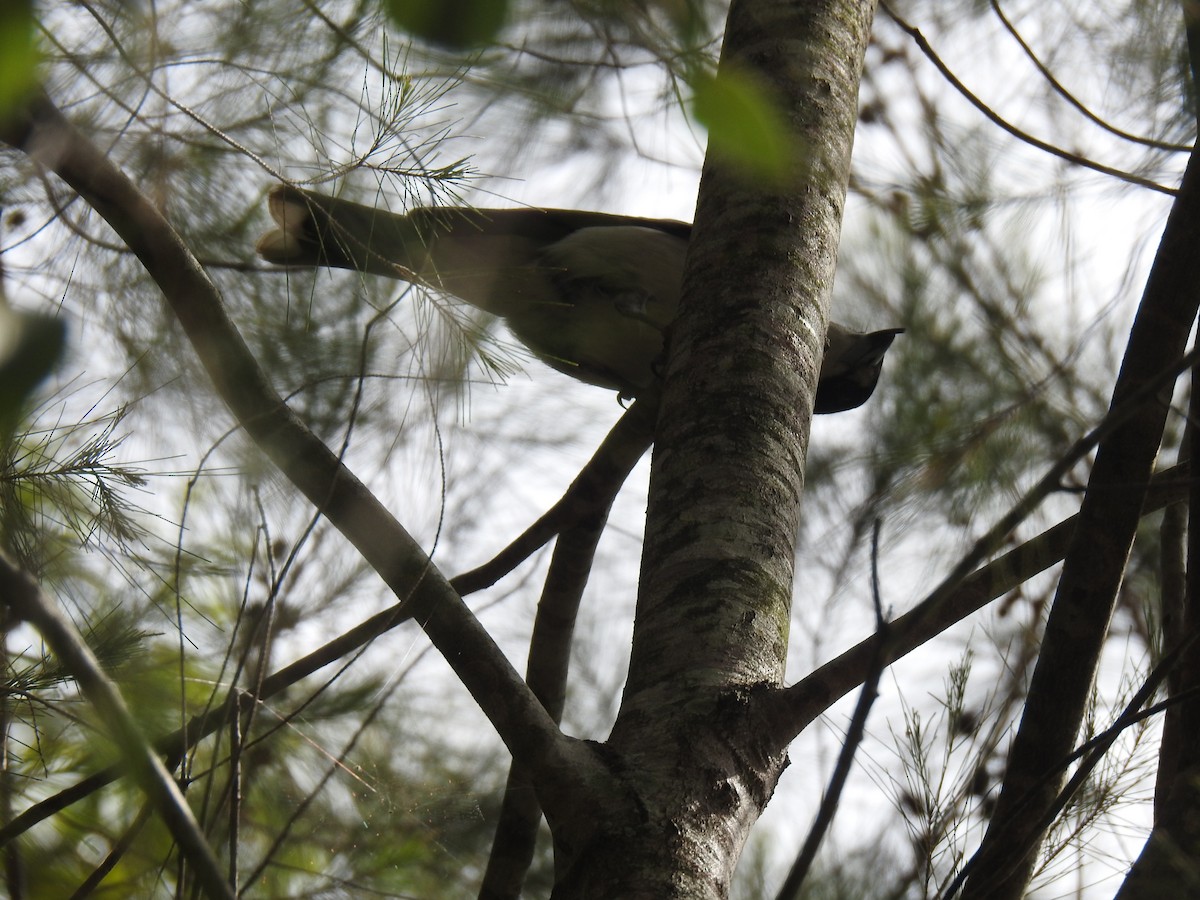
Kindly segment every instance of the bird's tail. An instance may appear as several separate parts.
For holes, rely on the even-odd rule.
[[[276,227],[259,239],[255,249],[267,262],[294,267],[337,267],[421,284],[449,293],[485,311],[504,317],[539,304],[560,303],[549,277],[535,268],[544,247],[580,227],[581,216],[586,224],[606,223],[612,216],[529,209],[480,210],[468,208],[419,208],[402,215],[281,184],[270,191],[267,205]]]
[[[269,193],[268,206],[277,228],[262,236],[256,246],[257,253],[268,262],[282,265],[306,267],[328,266],[348,269],[412,281],[428,239],[421,231],[419,222],[372,207],[280,184]]]

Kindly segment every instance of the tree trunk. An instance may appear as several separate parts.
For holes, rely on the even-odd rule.
[[[710,155],[705,167],[679,316],[673,327],[653,460],[644,554],[630,671],[617,724],[600,755],[628,791],[626,798],[599,797],[595,808],[578,810],[570,822],[554,822],[558,882],[554,898],[725,898],[747,834],[768,801],[787,759],[777,729],[756,719],[749,700],[757,690],[776,687],[782,680],[790,616],[794,553],[812,406],[823,347],[857,108],[857,91],[875,3],[847,1],[735,0],[729,18],[719,78],[736,71],[770,87],[798,148],[785,184],[764,187]]]

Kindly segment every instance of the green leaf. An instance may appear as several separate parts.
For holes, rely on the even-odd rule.
[[[18,416],[25,402],[37,386],[54,368],[63,354],[66,342],[66,331],[62,320],[47,315],[32,313],[19,313],[0,307],[0,433],[7,431]]]
[[[718,75],[703,74],[692,78],[694,118],[709,131],[709,151],[758,178],[778,183],[788,181],[799,156],[799,148],[783,114],[765,86],[751,73],[724,66]]]
[[[0,5],[0,117],[13,107],[34,86],[39,58],[35,41],[35,22],[32,0],[4,0]]]
[[[455,51],[467,50],[491,42],[504,24],[508,14],[508,0],[384,0],[384,9],[394,23],[411,34],[428,42]]]

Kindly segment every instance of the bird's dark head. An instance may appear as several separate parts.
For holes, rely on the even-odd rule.
[[[883,360],[896,335],[904,332],[903,328],[887,329],[865,334],[855,334],[840,330],[835,333],[831,326],[826,354],[815,400],[814,413],[819,414],[835,413],[856,408],[866,402],[872,395],[880,377]]]

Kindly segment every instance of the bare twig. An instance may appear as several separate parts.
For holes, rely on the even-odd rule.
[[[137,836],[149,820],[153,809],[144,803],[139,809],[133,821],[124,830],[114,843],[103,860],[80,885],[68,900],[83,900],[95,892],[103,880],[117,865],[129,850]]]
[[[1150,190],[1174,196],[1176,190],[1135,174],[1108,166],[1043,141],[1012,125],[967,88],[938,55],[918,28],[908,23],[884,0],[880,5],[899,28],[911,37],[920,49],[949,83],[956,90],[988,119],[1012,136],[1029,145],[1066,161]]]
[[[255,693],[242,691],[228,697],[222,705],[196,715],[176,731],[157,740],[155,745],[172,766],[189,748],[227,723],[231,716],[248,713],[253,705],[274,697],[323,668],[334,663],[411,618],[411,609],[401,602],[374,615],[320,647],[264,678]],[[636,403],[614,428],[597,453],[561,499],[525,533],[530,535],[546,527],[563,528],[612,500],[603,499],[611,489],[602,486],[620,482],[644,451],[652,421],[643,418],[650,410]],[[124,775],[122,766],[110,766],[39,802],[0,827],[0,847],[8,844],[14,837]],[[486,565],[451,580],[452,585],[463,593],[488,586],[525,558],[512,551],[521,538]]]
[[[1003,26],[1043,77],[1060,96],[1091,122],[1113,135],[1128,141],[1156,149],[1175,152],[1190,152],[1191,147],[1157,140],[1128,132],[1116,127],[1095,114],[1061,83],[1053,73],[1042,61],[1001,8],[998,0],[991,0],[991,6]]]
[[[1064,756],[1075,743],[1128,559],[1167,419],[1168,405],[1146,396],[1147,388],[1159,380],[1163,358],[1173,359],[1182,354],[1200,305],[1200,260],[1193,250],[1200,239],[1200,157],[1192,154],[1172,207],[1135,317],[1113,393],[1110,415],[1140,396],[1139,409],[1102,437],[1081,506],[1079,523],[1067,553],[1032,675],[1021,724],[1013,742],[996,810],[981,844],[981,863],[966,884],[964,896],[1007,898],[1024,897],[1042,835],[1042,817],[1058,790],[1054,783],[1037,787],[1049,762]],[[1006,866],[1014,847],[1029,848],[1023,860],[998,882],[995,872]],[[1027,792],[1037,789],[1040,796],[1028,804],[1023,800]],[[1018,800],[1024,805],[1019,815],[1012,810]]]
[[[1009,868],[1015,868],[1024,856],[1082,787],[1111,746],[1126,729],[1185,700],[1184,696],[1176,697],[1143,709],[1186,654],[1196,643],[1200,635],[1192,635],[1165,655],[1153,668],[1113,724],[1068,755],[1055,766],[1048,766],[1040,782],[1049,782],[1079,758],[1083,759],[1069,780],[1042,814],[1041,827],[1025,837],[1025,845],[1009,847]],[[953,900],[983,858],[981,849],[966,863],[941,895],[941,900]],[[1022,800],[1021,806],[1035,803],[1038,795],[1032,788]],[[1008,874],[1005,869],[996,873],[998,880]]]
[[[558,502],[490,561],[476,568],[451,579],[451,585],[464,596],[492,585],[543,546],[556,534],[600,511],[608,509],[624,480],[650,445],[654,422],[654,407],[644,402],[636,402],[621,418]]]
[[[886,664],[885,653],[889,626],[884,614],[879,583],[878,568],[880,520],[876,519],[873,526],[871,550],[871,571],[872,595],[877,629],[873,638],[874,652],[856,707],[852,716],[829,783],[821,802],[812,827],[777,896],[777,900],[798,900],[804,882],[815,860],[818,849],[833,820],[856,753],[864,737],[866,721],[873,703],[878,696],[878,684]]]
[[[555,533],[560,533],[532,632],[526,680],[556,722],[561,721],[572,637],[579,604],[597,544],[615,496],[631,470],[651,442],[655,407],[639,401],[623,416],[560,500],[492,561],[451,581],[463,594],[490,585],[546,542]],[[481,900],[519,897],[525,876],[532,861],[541,812],[528,771],[515,762],[510,769],[489,860],[479,894]]]
[[[534,624],[527,667],[527,682],[557,723],[562,721],[572,638],[580,603],[596,548],[603,531],[609,509],[607,505],[561,534],[557,542]],[[510,768],[487,867],[479,894],[480,900],[517,900],[534,854],[541,810],[529,772],[515,760]],[[612,486],[609,503],[625,476],[620,476]]]
[[[82,195],[127,243],[162,290],[222,398],[274,463],[346,536],[384,580],[440,650],[513,753],[561,787],[564,798],[577,783],[569,771],[585,757],[560,732],[509,662],[414,540],[344,464],[289,410],[268,381],[222,306],[217,290],[173,228],[123,174],[63,117],[46,95],[40,93],[19,113],[0,126],[0,138],[46,164]]]
[[[148,796],[195,873],[207,897],[234,900],[235,894],[221,872],[220,865],[172,776],[141,732],[116,686],[102,670],[97,659],[74,627],[54,606],[30,576],[13,566],[6,557],[0,554],[0,594],[9,610],[17,617],[31,623],[76,679],[84,693],[97,710],[128,763],[139,786]]]
[[[1070,470],[1105,438],[1154,401],[1154,396],[1180,374],[1200,361],[1200,346],[1183,356],[1174,364],[1162,369],[1113,407],[1100,424],[1078,440],[1015,505],[980,538],[925,600],[898,621],[910,623],[911,629],[892,628],[891,642],[906,643],[911,635],[922,634],[925,641],[941,631],[925,631],[917,619],[918,614],[943,622],[942,629],[959,619],[945,617],[941,604],[954,605],[964,584],[978,566],[1001,546],[1009,534],[1034,511],[1046,497],[1057,490]],[[764,702],[796,702],[791,717],[780,711],[778,719],[782,737],[787,743],[811,721],[810,690],[816,685],[809,683],[814,674]],[[889,663],[913,648],[905,650],[889,648],[886,653]]]
[[[891,622],[886,664],[895,662],[957,622],[1063,559],[1079,517],[1075,514],[986,565],[938,588],[911,610]],[[876,646],[875,636],[863,640],[790,687],[763,698],[772,707],[766,720],[779,722],[794,736],[843,696],[863,682]],[[1176,466],[1153,477],[1142,514],[1149,514],[1187,495],[1191,482],[1189,466]]]

